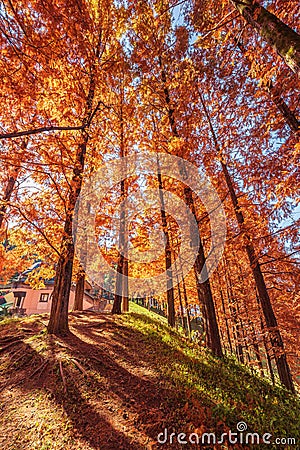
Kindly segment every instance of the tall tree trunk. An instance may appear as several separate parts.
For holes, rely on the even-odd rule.
[[[275,382],[274,372],[270,355],[270,351],[273,350],[270,341],[266,335],[265,329],[266,329],[263,319],[261,314],[260,322],[261,320],[261,326],[263,342],[265,350],[265,354],[267,359],[267,365],[270,375],[273,384],[274,386]],[[257,301],[260,306],[259,298],[257,295]]]
[[[266,325],[274,353],[279,376],[281,382],[288,389],[295,393],[289,366],[287,360],[283,342],[274,311],[270,299],[263,275],[260,266],[252,241],[244,226],[244,217],[238,203],[238,200],[233,183],[226,164],[221,160],[222,169],[233,205],[236,218],[240,229],[244,236],[245,242],[245,247],[248,258],[257,289],[260,302]],[[210,127],[217,154],[220,155],[220,149],[215,131],[214,130],[209,114],[201,94],[199,93],[201,102]]]
[[[186,311],[187,323],[187,327],[188,335],[191,336],[191,323],[189,307],[188,303],[188,299],[186,289],[185,279],[183,278],[182,278],[183,296],[184,300],[184,304]],[[178,255],[179,262],[182,269],[182,262],[180,254],[180,251]]]
[[[89,137],[87,131],[81,130],[81,142],[78,146],[75,158],[70,190],[67,202],[67,210],[63,236],[61,244],[60,254],[56,268],[55,282],[54,285],[49,323],[47,329],[49,334],[62,335],[67,334],[69,330],[68,323],[68,310],[71,285],[74,254],[74,246],[72,233],[73,231],[73,221],[76,203],[80,195],[84,170],[87,145]],[[95,78],[98,61],[100,55],[102,31],[100,29],[97,47],[95,53],[95,59],[92,65],[89,83],[89,89],[86,102],[86,110],[83,125],[88,129],[93,116],[93,102],[95,94],[96,82]]]
[[[241,268],[241,266],[237,260],[236,259],[236,263],[239,269],[239,277],[240,285],[243,286],[243,290],[244,298],[243,305],[245,310],[248,326],[250,331],[251,339],[251,343],[253,347],[255,356],[260,372],[261,376],[264,376],[263,366],[262,363],[261,354],[258,342],[255,331],[254,325],[251,319],[251,316],[249,312],[247,303],[248,302],[244,299],[247,298],[248,294],[245,290],[243,284],[243,276]]]
[[[233,324],[233,332],[235,339],[236,349],[235,347],[235,352],[238,359],[241,363],[244,363],[244,358],[242,342],[239,323],[238,322],[238,312],[236,306],[236,300],[234,296],[232,284],[230,276],[230,270],[227,269],[228,261],[227,262],[224,256],[224,265],[225,277],[227,289],[228,305]]]
[[[177,260],[176,255],[174,250],[175,246],[174,240],[172,236],[172,231],[170,234],[171,239],[171,243],[173,251],[173,255],[174,265],[176,273],[177,288],[179,304],[180,308],[180,314],[182,327],[186,334],[186,328],[185,321],[183,304],[182,299],[182,295],[180,287],[180,282],[178,268]]]
[[[286,122],[292,131],[296,133],[300,136],[300,123],[297,119],[295,115],[290,109],[281,96],[278,88],[273,86],[270,82],[267,87],[267,90],[273,103],[277,106],[278,109],[281,113]]]
[[[225,305],[224,296],[221,284],[220,275],[218,271],[217,270],[218,281],[218,285],[221,299],[221,303],[224,317],[226,328],[227,339],[228,341],[230,352],[233,353],[233,351],[229,327],[228,320],[229,322],[228,316]]]
[[[273,86],[271,81],[266,84],[265,89],[268,93],[271,100],[281,113],[286,122],[292,131],[300,135],[300,123],[297,118],[294,112],[291,110],[282,97],[278,88]],[[246,51],[244,47],[239,40],[235,39],[236,44],[245,58]]]
[[[174,295],[172,267],[172,252],[170,239],[167,221],[165,209],[164,197],[163,192],[163,184],[159,166],[159,161],[157,156],[158,173],[157,171],[159,189],[159,193],[161,209],[160,212],[161,214],[162,226],[165,239],[165,261],[167,284],[167,313],[168,323],[171,327],[175,327],[175,314]]]
[[[244,235],[245,241],[245,248],[256,285],[265,321],[269,334],[271,343],[274,351],[276,363],[280,380],[286,387],[288,389],[294,392],[294,388],[289,366],[287,361],[282,338],[270,299],[269,295],[261,269],[251,238],[245,230],[244,225],[244,216],[239,206],[238,201],[232,181],[226,165],[222,162],[222,168],[230,194],[239,226]]]
[[[196,284],[201,303],[203,306],[203,318],[206,323],[206,344],[216,356],[223,356],[222,348],[215,307],[212,294],[210,283],[208,276],[204,276],[205,281],[201,283],[200,280],[200,274],[206,267],[205,263],[206,261],[203,245],[199,233],[199,246],[194,268],[196,276]],[[191,210],[199,227],[199,221],[197,217],[192,190],[188,187],[184,189],[185,195],[185,201]],[[190,244],[193,245],[193,239]]]
[[[129,309],[128,298],[128,267],[127,250],[128,242],[126,214],[127,214],[125,202],[128,195],[128,185],[126,179],[123,179],[120,184],[121,190],[121,204],[120,219],[119,242],[119,254],[117,266],[117,270],[114,301],[112,312],[114,314],[121,314],[122,310],[126,313]],[[124,99],[124,91],[121,85],[121,96],[120,94],[121,101],[119,114],[120,136],[120,157],[124,158],[127,154],[125,146],[124,125],[123,109]]]
[[[247,342],[245,330],[245,324],[243,320],[242,321],[242,316],[239,302],[237,299],[237,295],[234,294],[234,285],[232,282],[230,274],[234,271],[236,272],[236,265],[233,266],[235,267],[230,267],[230,262],[225,258],[226,264],[226,268],[228,271],[228,277],[230,285],[230,290],[233,301],[233,303],[236,313],[236,318],[237,332],[241,343],[242,353],[244,348],[244,352],[246,355],[249,363],[251,359],[249,351],[249,346]]]
[[[123,264],[124,279],[123,280],[123,294],[122,311],[124,312],[128,312],[129,310],[129,301],[128,282],[128,258],[125,258]]]
[[[263,7],[258,2],[251,0],[231,0],[231,2],[240,13],[251,26],[258,31],[259,35],[281,56],[292,71],[300,76],[300,35]]]
[[[73,231],[73,219],[76,203],[81,191],[82,179],[88,136],[84,134],[82,143],[78,148],[76,159],[77,163],[73,171],[73,175],[70,194],[69,193],[67,212],[59,259],[57,265],[52,300],[49,324],[47,329],[49,334],[64,335],[69,332],[68,323],[68,312],[69,298],[71,286],[74,255],[74,246],[72,233]]]
[[[121,199],[122,203],[121,204],[120,219],[119,242],[119,255],[118,259],[115,289],[114,304],[113,302],[112,314],[121,314],[122,310],[123,292],[124,270],[124,263],[125,255],[124,257],[125,245],[125,231],[126,223],[125,225],[126,217],[125,218],[126,212],[124,207],[125,193],[125,180],[121,180]]]
[[[219,329],[216,316],[215,306],[213,300],[209,279],[207,276],[206,279],[203,283],[200,283],[199,278],[203,268],[205,271],[205,262],[206,260],[203,245],[200,237],[199,222],[197,219],[192,189],[187,186],[184,190],[185,201],[191,210],[198,224],[199,236],[199,248],[194,268],[196,278],[197,292],[202,305],[202,310],[206,326],[206,343],[214,355],[219,356],[223,355]],[[161,70],[161,78],[170,127],[173,137],[180,137],[175,122],[174,109],[172,105],[168,87],[167,86],[167,79],[161,57],[159,57],[159,62]],[[179,153],[177,156],[181,156]]]
[[[181,324],[184,331],[185,333],[186,331],[185,321],[184,312],[182,298],[180,286],[178,277],[178,273],[177,276],[177,289],[179,302],[180,308],[180,310]]]
[[[83,311],[83,301],[84,295],[85,277],[85,273],[83,267],[79,267],[79,270],[77,276],[75,292],[75,297],[74,302],[73,311]]]

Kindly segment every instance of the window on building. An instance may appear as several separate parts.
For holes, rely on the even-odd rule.
[[[22,291],[15,291],[14,294],[15,300],[15,304],[14,306],[18,308],[21,308],[23,304],[24,299],[26,295],[26,292]]]
[[[42,293],[40,296],[40,300],[38,301],[43,302],[48,302],[49,298],[49,293]]]

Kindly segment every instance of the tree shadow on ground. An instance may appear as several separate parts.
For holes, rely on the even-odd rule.
[[[211,429],[221,433],[224,422],[230,426],[243,419],[251,426],[251,413],[257,426],[257,416],[264,414],[263,426],[269,420],[281,431],[296,419],[287,409],[292,403],[290,396],[285,404],[286,391],[272,388],[267,382],[253,375],[245,368],[227,359],[220,359],[199,351],[190,355],[184,349],[184,340],[180,341],[177,333],[147,316],[134,314],[133,317],[151,325],[152,329],[149,334],[133,329],[110,316],[90,314],[71,314],[70,322],[73,332],[61,339],[43,334],[35,336],[36,341],[29,344],[24,334],[18,351],[27,355],[21,366],[16,369],[15,352],[11,352],[10,362],[6,366],[6,376],[13,375],[11,382],[4,381],[2,388],[7,389],[16,385],[26,394],[37,390],[46,392],[56,404],[63,409],[72,425],[72,436],[88,443],[92,448],[104,450],[117,449],[145,449],[147,440],[157,441],[157,434],[167,428],[185,432],[189,429]],[[179,385],[183,381],[176,372],[181,367],[187,370],[188,379],[184,386]],[[172,343],[163,342],[162,330],[171,336]],[[195,445],[183,447],[175,443],[166,448],[202,448]],[[59,365],[61,360],[66,388],[65,392]],[[271,404],[276,396],[277,405]],[[76,367],[74,360],[81,365]],[[294,400],[295,408],[298,400]]]
[[[71,423],[74,431],[74,438],[79,438],[89,443],[92,448],[104,450],[127,449],[139,450],[145,448],[135,442],[133,437],[128,436],[123,432],[115,428],[109,420],[107,415],[102,413],[101,408],[97,408],[84,396],[84,392],[78,385],[78,379],[66,363],[66,359],[61,355],[53,337],[49,336],[47,339],[48,355],[43,357],[41,353],[34,350],[32,346],[20,340],[16,345],[23,354],[23,358],[19,359],[19,352],[9,352],[9,361],[6,365],[6,379],[2,384],[2,390],[16,388],[25,394],[32,392],[42,391],[47,392],[48,397],[63,409]],[[74,346],[78,345],[82,352],[86,350],[85,344],[71,334],[65,341],[70,342],[75,341]],[[63,361],[63,372],[66,384],[66,393],[64,389],[59,368],[59,361]],[[91,381],[92,388],[97,388],[100,392],[103,388],[103,384]],[[19,362],[19,367],[16,371],[16,362]],[[10,448],[9,443],[2,449]],[[119,370],[116,364],[115,370]],[[78,348],[75,356],[79,353]]]

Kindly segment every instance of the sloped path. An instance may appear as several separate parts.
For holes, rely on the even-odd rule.
[[[110,450],[156,449],[156,437],[166,424],[171,425],[176,413],[177,392],[160,374],[156,367],[155,351],[145,344],[143,335],[123,326],[118,319],[110,315],[90,312],[70,314],[71,334],[63,339],[47,336],[45,332],[46,316],[25,319],[25,323],[21,322],[14,322],[3,327],[0,336],[2,368],[2,376],[0,384],[1,412],[1,430],[0,443],[1,449],[26,450],[42,449],[89,450],[93,449]]]

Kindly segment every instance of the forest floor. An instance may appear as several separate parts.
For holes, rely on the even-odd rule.
[[[169,329],[163,318],[133,304],[130,313],[119,316],[105,315],[89,312],[70,314],[71,334],[63,339],[50,336],[46,333],[47,315],[32,316],[22,319],[8,319],[0,322],[0,402],[0,449],[5,450],[63,450],[117,450],[201,448],[251,448],[251,446],[220,444],[204,446],[193,444],[178,444],[177,435],[181,433],[196,433],[201,437],[204,432],[214,432],[219,438],[222,433],[237,432],[237,423],[243,421],[251,432],[273,434],[271,439],[293,437],[298,441],[298,445],[277,445],[276,448],[299,448],[299,400],[278,386],[272,387],[269,382],[238,363],[233,359],[215,359],[201,347],[189,342],[181,333]],[[168,442],[161,445],[157,443],[157,435],[168,429]],[[170,444],[171,432],[176,432],[176,439]],[[271,445],[260,444],[257,448],[275,448]]]

